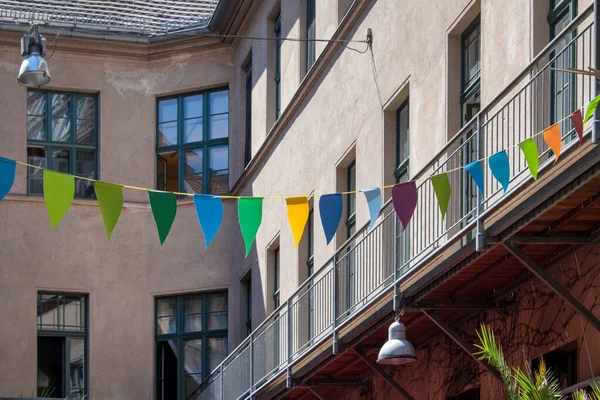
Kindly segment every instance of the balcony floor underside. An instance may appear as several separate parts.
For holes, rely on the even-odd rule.
[[[403,319],[407,327],[408,338],[418,347],[424,347],[444,333],[420,307],[448,326],[458,326],[483,310],[502,307],[503,299],[534,277],[526,266],[506,249],[505,242],[515,247],[543,269],[550,267],[584,246],[597,242],[600,237],[600,149],[586,141],[582,149],[578,150],[552,168],[536,182],[530,182],[509,196],[506,201],[484,220],[488,244],[483,252],[476,252],[474,241],[453,247],[450,253],[434,266],[422,265],[414,275],[409,286],[399,284],[405,295],[403,300],[407,306]],[[286,387],[285,372],[261,393],[256,394],[254,398],[315,399],[322,398],[331,399],[347,390],[367,386],[374,370],[356,353],[362,353],[375,361],[379,349],[386,340],[389,323],[394,319],[390,290],[386,297],[361,311],[356,323],[341,331],[339,337],[342,344],[340,354],[332,355],[332,341],[328,340],[321,346],[317,346],[304,356],[305,361],[292,368],[293,385],[291,389]],[[480,305],[480,310],[469,305]]]

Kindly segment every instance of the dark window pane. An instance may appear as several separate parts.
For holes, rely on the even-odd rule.
[[[159,400],[177,400],[177,393],[178,389],[177,378],[178,368],[177,345],[177,341],[173,340],[161,342],[157,343],[157,372],[156,377],[158,389],[156,399]]]
[[[228,90],[223,91],[210,93],[210,114],[212,115],[224,113],[228,113]]]
[[[52,141],[57,142],[70,142],[71,138],[71,120],[68,118],[52,118]]]
[[[223,115],[210,116],[210,135],[211,139],[225,138],[228,137],[228,114],[221,114]]]
[[[159,100],[159,112],[158,121],[159,123],[163,122],[176,121],[177,119],[177,99],[170,99],[166,100]]]
[[[96,179],[96,153],[93,151],[82,151],[77,151],[76,166],[76,175],[93,179]],[[95,197],[93,182],[76,178],[76,196],[82,198],[91,198]]]
[[[38,396],[51,392],[51,397],[62,398],[67,394],[63,392],[63,375],[64,367],[63,354],[65,343],[65,337],[52,337],[38,336],[37,341],[37,390]]]
[[[28,91],[27,96],[27,114],[30,115],[41,116],[45,116],[46,112],[46,98],[44,92],[34,91]]]
[[[157,316],[157,334],[163,334],[176,333],[176,314],[177,302],[176,298],[162,298],[157,300],[156,304],[157,310],[156,309]]]
[[[70,116],[69,112],[70,108],[70,96],[66,94],[52,94],[52,118],[69,118]]]
[[[191,295],[189,296],[185,296],[184,299],[183,303],[184,307],[184,314],[198,313],[202,312],[202,295]]]
[[[36,116],[27,116],[27,130],[28,136],[26,137],[30,140],[45,140],[45,118]]]
[[[171,152],[167,153],[158,154],[157,166],[158,168],[158,190],[178,191],[178,177],[179,179],[178,163],[179,159],[178,152]]]
[[[198,142],[203,140],[203,118],[196,118],[192,119],[184,120],[184,143]]]
[[[210,149],[210,193],[217,194],[227,193],[229,191],[228,184],[229,177],[228,170],[228,146],[220,146],[218,147],[214,147]]]
[[[208,324],[208,330],[214,330],[227,329],[228,324],[227,301],[227,294],[223,293],[209,295],[208,300],[209,313]]]
[[[158,145],[161,147],[175,145],[178,143],[177,138],[177,122],[168,122],[159,124],[159,132],[158,130],[159,141]]]
[[[184,190],[188,193],[203,193],[203,149],[195,149],[197,150],[186,151],[184,157]]]
[[[79,119],[95,119],[96,113],[96,100],[95,96],[87,96],[77,95],[77,113],[76,117]]]
[[[30,194],[39,195],[43,194],[43,170],[41,169],[29,167],[28,170],[28,193]],[[42,168],[46,168],[46,149],[38,147],[28,147],[27,152],[28,156],[27,159],[28,164],[34,165],[38,166]]]
[[[85,364],[84,360],[85,352],[85,340],[81,338],[68,338],[69,348],[69,375],[70,393],[71,395],[76,394],[85,395]]]
[[[183,303],[184,323],[184,331],[189,332],[202,331],[202,295],[195,295],[193,296],[188,296],[184,297]]]
[[[219,366],[220,363],[224,360],[227,355],[227,337],[212,337],[208,339],[209,356],[208,354],[209,364],[209,370],[212,371]]]
[[[52,155],[52,169],[57,172],[70,173],[70,158],[71,150],[65,149],[56,149],[58,150],[53,150]]]
[[[77,143],[87,144],[91,144],[95,142],[94,135],[95,137],[95,120],[89,120],[83,119],[77,121],[77,131],[76,135]]]
[[[202,339],[187,340],[184,345],[184,357],[185,383],[185,388],[186,398],[195,391],[202,381]]]
[[[183,98],[184,104],[184,119],[203,117],[203,94],[198,95],[187,96]]]

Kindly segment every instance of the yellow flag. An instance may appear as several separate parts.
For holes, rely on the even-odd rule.
[[[296,197],[287,197],[286,202],[288,214],[288,218],[291,230],[294,237],[295,247],[297,248],[300,241],[307,221],[309,216],[309,208],[307,196],[298,196]]]

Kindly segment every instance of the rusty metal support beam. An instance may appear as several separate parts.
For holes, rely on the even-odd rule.
[[[421,311],[430,318],[429,319],[433,322],[452,340],[463,350],[470,356],[478,363],[498,378],[501,379],[500,372],[499,374],[498,370],[488,363],[478,359],[474,354],[475,350],[474,346],[465,342],[450,326],[436,316],[431,313],[429,313],[425,310]]]
[[[554,244],[574,245],[581,244],[586,244],[594,242],[598,238],[588,237],[546,237],[542,236],[532,237],[520,237],[516,236],[511,239],[511,243],[518,244],[538,244],[542,245],[547,244],[549,245]]]
[[[561,298],[572,306],[574,310],[587,320],[596,330],[600,331],[600,320],[590,311],[573,296],[561,285],[550,277],[543,268],[538,265],[525,254],[520,249],[510,242],[504,243],[504,247],[533,274],[543,282]]]
[[[414,398],[403,388],[394,380],[394,378],[387,373],[364,353],[356,348],[353,348],[353,350],[373,371],[392,386],[397,391],[408,400],[414,400]]]
[[[295,387],[299,387],[326,388],[356,388],[368,386],[364,382],[353,380],[354,381],[342,380],[332,380],[330,381],[312,381],[305,383],[301,385],[295,385]]]
[[[309,392],[311,392],[320,400],[326,400],[325,398],[320,395],[317,391],[310,387],[307,388],[311,391]]]

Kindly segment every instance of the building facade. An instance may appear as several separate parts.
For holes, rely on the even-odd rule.
[[[16,18],[17,2],[0,2],[0,156],[24,163],[112,183],[173,192],[265,197],[261,227],[247,257],[237,218],[237,200],[225,198],[223,224],[208,249],[191,200],[181,195],[172,231],[161,247],[146,192],[126,187],[121,218],[108,242],[92,183],[76,179],[76,197],[61,223],[52,230],[44,203],[42,170],[19,165],[11,192],[0,203],[2,275],[1,292],[0,397],[36,394],[59,398],[86,395],[91,399],[390,398],[439,399],[501,399],[505,394],[493,371],[468,355],[480,321],[494,326],[511,362],[522,367],[545,355],[565,390],[588,383],[599,372],[598,278],[598,152],[592,141],[591,123],[587,123],[581,148],[568,116],[595,97],[593,78],[554,70],[594,66],[595,41],[593,0],[423,0],[222,0],[190,2],[150,15],[141,28],[111,26],[104,21],[65,22],[52,13],[34,15],[48,41],[52,82],[41,88],[27,89],[14,82],[20,64],[19,39],[29,26]],[[370,212],[361,192],[344,195],[342,222],[329,245],[321,228],[317,194],[354,191],[382,186],[383,208],[376,227],[369,229]],[[401,307],[409,338],[417,345],[417,363],[385,370],[372,364],[395,315]],[[510,188],[506,195],[487,168],[483,193],[460,167],[506,149],[511,165]],[[411,223],[403,230],[391,204],[392,185],[417,179],[419,198]],[[310,215],[300,245],[295,248],[284,200],[272,196],[310,195]],[[424,178],[447,171],[452,192],[447,213],[440,213],[433,189]],[[540,177],[533,182],[517,144],[532,137],[539,150]],[[540,132],[555,123],[561,128],[563,151],[557,164]],[[182,12],[168,34],[164,14]],[[117,19],[127,7],[103,11]],[[192,9],[201,17],[188,21]],[[143,19],[148,11],[132,9]]]

